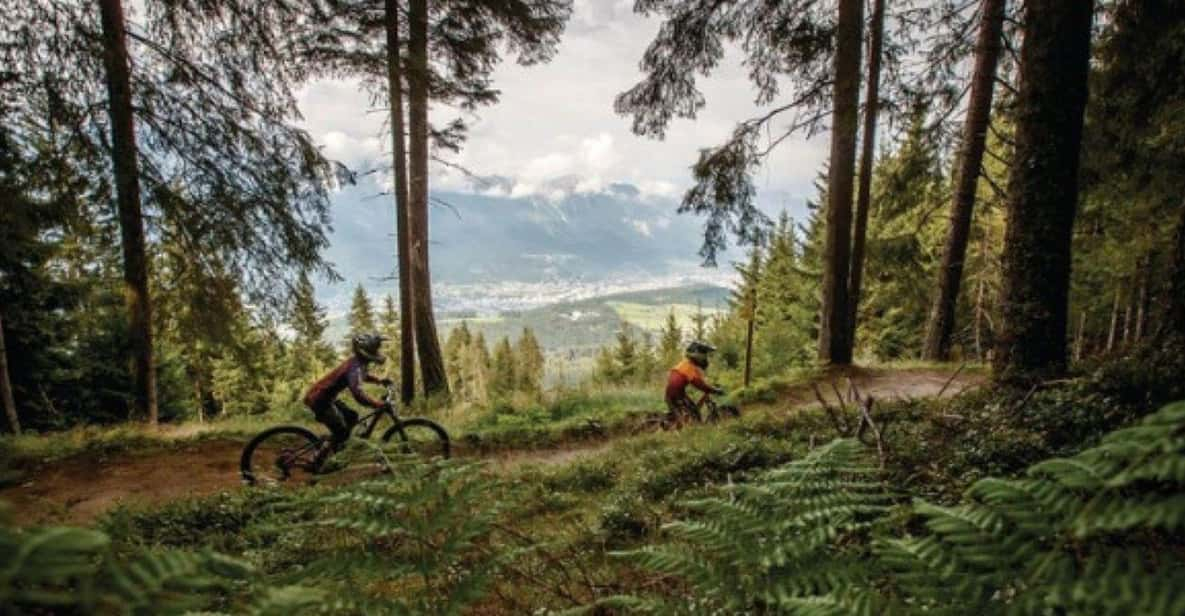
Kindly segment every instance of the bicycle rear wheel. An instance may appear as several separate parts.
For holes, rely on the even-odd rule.
[[[274,485],[310,479],[316,473],[317,456],[323,441],[309,430],[294,426],[282,426],[266,430],[258,435],[247,444],[243,451],[240,462],[240,469],[244,483],[251,485]]]
[[[382,442],[389,442],[396,437],[400,453],[415,454],[428,458],[449,458],[451,453],[450,439],[446,431],[438,424],[430,420],[422,418],[412,418],[401,421],[383,433]]]

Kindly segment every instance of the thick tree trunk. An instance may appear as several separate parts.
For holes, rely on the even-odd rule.
[[[850,264],[852,205],[859,95],[861,35],[863,27],[863,0],[840,0],[836,33],[835,75],[826,221],[818,357],[825,363],[842,365],[852,363],[852,342],[849,332],[849,303],[847,283]]]
[[[1009,185],[1008,218],[1003,255],[1002,323],[993,360],[993,375],[998,381],[1025,383],[1065,373],[1068,296],[1071,265],[1071,239],[1078,198],[1078,177],[1090,49],[1093,3],[1056,0],[1027,0],[1017,102],[1016,146]]]
[[[151,303],[148,287],[148,271],[138,172],[138,153],[135,136],[124,15],[120,0],[100,0],[109,113],[111,125],[111,140],[124,269],[124,291],[129,317],[129,328],[133,365],[134,409],[137,416],[146,418],[150,425],[156,425],[158,420],[155,367],[151,326]]]
[[[387,52],[388,103],[390,111],[390,119],[393,157],[393,175],[397,244],[397,264],[400,310],[400,375],[401,401],[406,405],[415,398],[415,349],[413,304],[412,299],[409,227],[408,179],[403,100],[402,66],[400,57],[399,8],[397,0],[385,0],[385,21]]]
[[[965,256],[973,217],[976,192],[985,148],[986,136],[990,120],[996,72],[1001,48],[1002,27],[1005,11],[1005,0],[983,0],[981,18],[977,40],[975,63],[955,183],[950,223],[939,273],[938,285],[931,308],[923,353],[923,358],[935,361],[948,361]]]
[[[849,283],[849,340],[855,345],[859,303],[861,295],[867,228],[870,207],[872,174],[879,107],[879,85],[885,4],[885,0],[873,0],[873,6],[870,27],[868,57],[868,70],[863,121],[860,166]]]
[[[409,196],[409,220],[413,301],[413,317],[423,385],[426,394],[430,395],[448,392],[448,384],[434,318],[429,265],[428,168],[428,73],[427,50],[428,25],[427,0],[410,0],[409,7],[410,36],[409,41],[409,151],[410,161]]]
[[[14,397],[10,380],[7,361],[7,352],[3,327],[2,315],[0,315],[0,396],[8,422],[9,427],[13,434],[21,434],[21,428],[15,404]]]

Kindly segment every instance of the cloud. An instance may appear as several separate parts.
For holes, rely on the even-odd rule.
[[[325,155],[331,159],[339,161],[352,168],[358,168],[378,162],[383,154],[381,143],[377,137],[356,137],[337,130],[332,130],[323,134],[320,139]]]
[[[649,222],[644,220],[634,219],[628,219],[628,218],[623,221],[629,224],[640,234],[647,237],[652,237],[652,230]]]
[[[554,198],[568,194],[610,191],[616,183],[636,186],[643,202],[664,203],[679,198],[692,182],[689,168],[702,148],[716,145],[726,139],[738,122],[766,111],[753,103],[754,94],[738,51],[729,48],[711,78],[696,77],[707,103],[695,120],[673,120],[663,141],[632,135],[630,118],[614,114],[613,99],[640,79],[638,64],[660,23],[632,12],[633,0],[575,0],[573,15],[552,62],[524,67],[508,58],[495,71],[492,82],[501,92],[501,102],[474,115],[438,104],[431,109],[431,119],[440,124],[460,115],[470,123],[469,137],[460,153],[447,158],[478,175],[507,178],[505,182],[483,183],[444,165],[432,164],[430,183],[437,189],[500,196]],[[298,103],[307,129],[330,156],[352,165],[385,158],[389,146],[382,115],[376,111],[368,95],[351,80],[318,80],[301,90]],[[754,176],[759,202],[765,208],[800,207],[800,201],[814,192],[812,183],[826,155],[827,134],[812,139],[794,138],[785,141]],[[382,171],[373,178],[382,186],[390,186],[389,173]]]

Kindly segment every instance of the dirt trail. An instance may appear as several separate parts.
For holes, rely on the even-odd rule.
[[[0,490],[0,499],[10,503],[17,523],[88,523],[120,503],[159,504],[187,497],[206,495],[240,488],[238,462],[243,442],[229,439],[211,439],[178,445],[174,448],[141,453],[124,453],[101,459],[78,457],[52,463],[32,471],[20,484]],[[947,384],[953,372],[932,370],[878,371],[855,369],[827,376],[819,389],[830,402],[835,396],[828,382],[833,382],[846,394],[848,377],[862,393],[881,399],[936,396]],[[558,449],[522,450],[496,453],[485,457],[495,471],[505,472],[526,464],[547,465],[565,464],[602,454],[612,447],[614,440],[603,440]],[[773,407],[789,410],[817,404],[813,391],[807,385],[790,389]],[[982,377],[962,373],[947,387],[943,395],[952,395],[980,382]]]

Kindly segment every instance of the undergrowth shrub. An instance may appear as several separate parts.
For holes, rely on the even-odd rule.
[[[681,613],[761,613],[808,605],[813,597],[834,593],[848,595],[847,581],[859,577],[869,551],[865,537],[890,500],[859,442],[839,439],[783,467],[765,473],[751,483],[730,486],[724,495],[685,503],[694,516],[664,527],[672,542],[621,554],[647,569],[686,581],[691,592],[653,602],[613,599],[636,609],[648,608]]]
[[[243,562],[208,551],[153,550],[143,549],[130,553],[117,553],[105,532],[77,528],[41,528],[23,531],[0,526],[0,605],[5,613],[172,614],[219,607],[228,593],[244,589],[252,574],[251,568]]]
[[[392,469],[398,480],[382,479],[365,481],[326,492],[314,492],[298,506],[316,511],[315,518],[298,526],[310,535],[307,565],[279,575],[279,579],[330,590],[337,609],[354,613],[374,612],[456,614],[484,595],[492,574],[507,554],[496,554],[488,547],[493,525],[500,512],[489,478],[478,472],[478,465],[448,462],[425,465],[409,461]],[[360,595],[357,588],[368,590]]]
[[[0,523],[0,613],[167,614],[224,612],[294,616],[300,614],[418,613],[457,614],[482,597],[500,562],[515,555],[491,549],[490,538],[499,511],[495,485],[473,465],[445,461],[433,465],[395,458],[391,475],[342,487],[254,490],[176,503],[154,511],[123,510],[105,519],[102,531],[71,528],[15,529]],[[224,546],[242,556],[234,559],[210,549],[210,545]],[[203,546],[194,550],[175,546]]]
[[[136,508],[118,508],[106,515],[100,522],[100,527],[120,542],[142,546],[157,546],[180,547],[203,545],[224,552],[239,552],[271,544],[275,539],[274,533],[262,528],[262,522],[284,509],[285,519],[291,520],[292,512],[286,506],[291,499],[290,495],[276,491],[246,490],[233,492],[225,492],[200,498],[173,501],[150,509]]]
[[[658,598],[614,597],[603,604],[682,613],[905,614],[1185,614],[1185,434],[1185,401],[1168,406],[1131,427],[1110,433],[1096,446],[1069,458],[1053,458],[1031,465],[1021,478],[986,478],[973,483],[958,506],[940,506],[918,499],[898,515],[889,517],[883,490],[853,441],[836,441],[801,460],[732,488],[726,496],[687,504],[699,514],[668,526],[672,543],[624,554],[651,571],[680,580],[686,590]],[[909,523],[893,522],[904,515]]]

